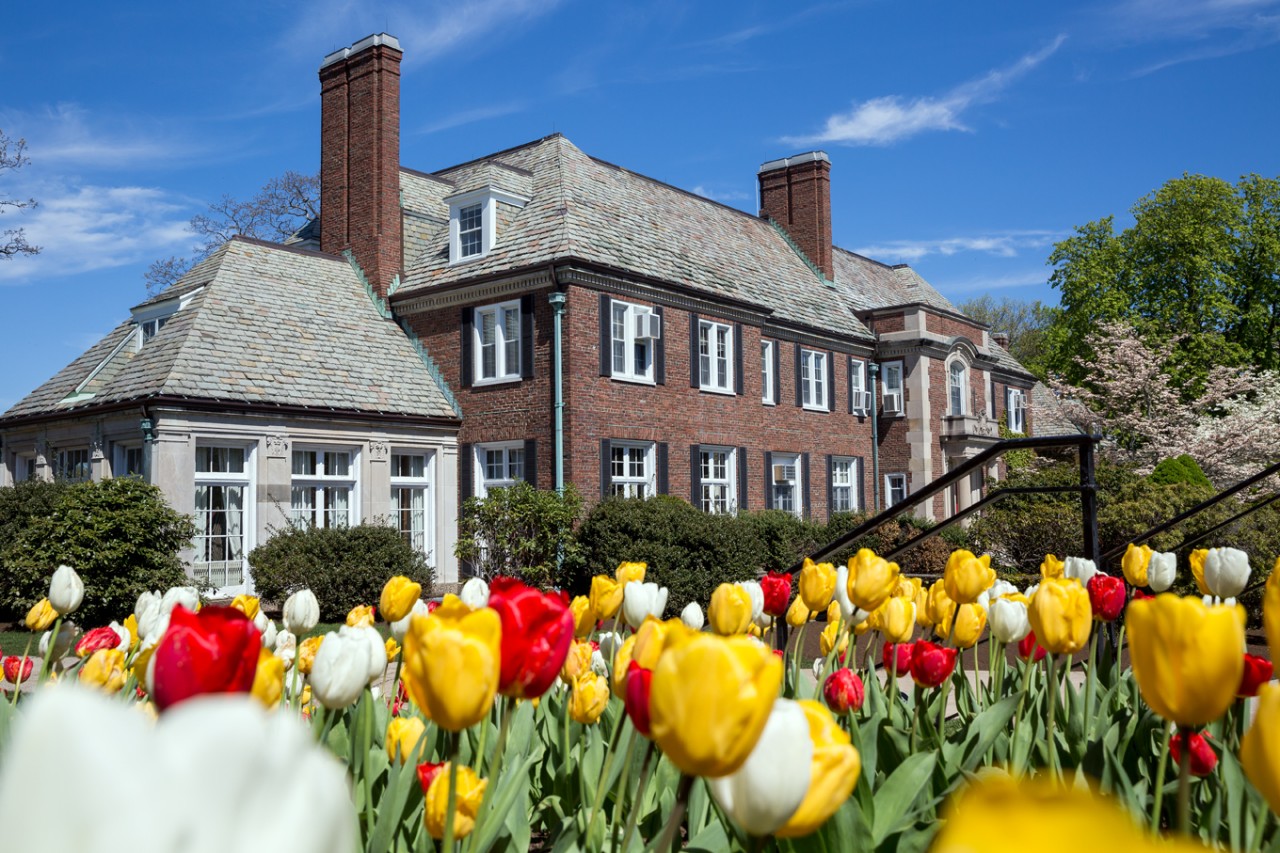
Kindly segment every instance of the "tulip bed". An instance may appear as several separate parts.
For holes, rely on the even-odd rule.
[[[27,620],[40,662],[14,655],[2,662],[9,695],[0,708],[0,801],[13,816],[3,832],[12,849],[154,849],[742,851],[1132,849],[1280,850],[1280,692],[1267,659],[1246,655],[1243,612],[1233,601],[1249,581],[1248,559],[1232,548],[1193,553],[1189,564],[1204,598],[1165,594],[1177,569],[1174,557],[1130,547],[1120,577],[1106,576],[1087,560],[1045,558],[1040,583],[1023,592],[998,579],[987,558],[958,550],[929,588],[866,549],[842,567],[807,562],[797,578],[780,574],[717,588],[705,610],[696,602],[664,621],[668,596],[633,562],[593,579],[589,596],[542,592],[510,579],[474,580],[439,605],[422,601],[418,584],[393,577],[376,604],[354,608],[339,631],[303,640],[320,615],[307,589],[288,598],[279,630],[250,597],[203,607],[191,588],[144,594],[123,621],[83,632],[72,623],[84,593],[74,570],[61,566]],[[1266,584],[1264,619],[1273,650],[1280,639],[1280,570]],[[805,634],[818,633],[822,658],[802,661]],[[110,824],[141,802],[149,807],[146,821]],[[389,623],[389,641],[374,627],[379,616]],[[977,666],[983,643],[992,664]]]

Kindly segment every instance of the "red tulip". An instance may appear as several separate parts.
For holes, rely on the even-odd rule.
[[[1023,660],[1027,660],[1032,654],[1033,646],[1034,648],[1034,658],[1033,662],[1039,662],[1046,656],[1046,650],[1037,643],[1034,631],[1030,631],[1018,644],[1018,655]]]
[[[1154,595],[1145,592],[1138,588],[1134,588],[1133,593],[1133,600],[1140,600],[1154,598]]]
[[[513,578],[498,577],[490,585],[489,606],[497,612],[501,620],[501,660],[499,692],[507,696],[530,699],[542,696],[556,680],[567,657],[574,638],[574,619],[569,609],[559,596],[542,593]]]
[[[901,643],[897,644],[887,643],[883,646],[882,661],[885,671],[893,672],[896,657],[896,674],[901,675],[909,674],[913,655],[914,643]]]
[[[953,670],[958,650],[940,646],[925,640],[914,642],[910,671],[917,684],[926,687],[937,687],[944,683]]]
[[[228,607],[210,606],[194,613],[179,605],[172,612],[167,630],[156,647],[152,661],[154,672],[153,698],[161,711],[196,694],[251,692],[261,647],[260,632],[242,611]]]
[[[75,645],[75,653],[81,657],[86,657],[99,650],[118,648],[121,644],[121,637],[115,630],[108,626],[104,626],[87,631]]]
[[[859,710],[863,703],[865,695],[863,682],[853,670],[842,668],[834,671],[826,678],[823,688],[823,694],[829,709],[838,714]]]
[[[652,671],[641,666],[633,659],[629,664],[624,687],[624,707],[635,728],[641,735],[648,737],[650,733],[650,707],[649,703],[652,677]]]
[[[34,662],[31,658],[23,656],[8,656],[3,659],[3,668],[4,678],[15,685],[21,684],[31,677],[33,670]]]
[[[1097,573],[1088,581],[1087,590],[1095,619],[1106,622],[1112,622],[1118,618],[1126,604],[1127,592],[1124,580],[1118,577]]]
[[[436,777],[442,772],[446,765],[446,762],[434,763],[427,762],[417,765],[417,773],[421,789],[425,796]]]
[[[1244,667],[1240,684],[1237,695],[1241,697],[1252,697],[1257,695],[1258,690],[1262,685],[1271,680],[1273,673],[1273,664],[1268,659],[1244,653]]]
[[[1182,745],[1184,739],[1190,748],[1189,770],[1192,775],[1199,777],[1207,776],[1213,772],[1218,761],[1218,757],[1209,743],[1209,735],[1196,732],[1174,733],[1170,743],[1170,755],[1175,763],[1181,763]]]
[[[427,602],[427,612],[429,616],[432,613],[440,606],[441,602],[435,600],[431,600]]]
[[[785,615],[790,601],[792,585],[792,575],[787,573],[770,572],[759,581],[763,594],[764,600],[763,611],[773,617],[781,617]]]

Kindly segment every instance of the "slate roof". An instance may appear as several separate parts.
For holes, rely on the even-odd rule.
[[[131,339],[138,329],[132,321],[123,322],[81,356],[6,412],[1,419],[55,412],[75,413],[100,404],[165,397],[387,414],[450,418],[458,417],[446,389],[437,382],[415,346],[395,322],[382,318],[352,266],[343,258],[235,237],[147,305],[204,287],[138,350]],[[94,396],[68,399],[97,368],[99,373],[82,389]]]
[[[941,310],[959,313],[955,306],[907,265],[887,265],[839,247],[834,247],[833,258],[835,280],[857,311],[917,303],[922,303]]]
[[[1067,418],[1054,392],[1042,382],[1036,382],[1031,391],[1032,431],[1037,436],[1081,434],[1083,431]]]

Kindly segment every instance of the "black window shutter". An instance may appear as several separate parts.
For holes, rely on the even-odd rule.
[[[669,495],[669,461],[668,457],[669,453],[668,442],[658,442],[655,447],[656,467],[656,490],[659,495]]]
[[[532,378],[534,365],[535,319],[535,301],[532,293],[522,296],[520,305],[521,315],[521,370],[520,374],[522,378]]]
[[[655,378],[656,385],[665,385],[665,338],[667,333],[663,307],[654,307],[653,312],[659,319],[660,335],[653,343],[654,350],[653,355]]]
[[[601,294],[599,298],[599,368],[601,376],[612,376],[611,315],[611,298],[605,294]]]
[[[827,495],[828,521],[834,515],[834,492],[833,477],[834,459],[833,455],[828,454],[826,458],[827,464],[827,485],[826,489]]]
[[[813,517],[811,500],[812,490],[811,486],[810,465],[810,453],[801,453],[801,474],[803,481],[803,493],[804,497],[803,512],[803,517],[809,518]]]
[[[690,312],[690,386],[694,388],[700,387],[700,361],[699,338],[699,318],[697,314]]]
[[[744,393],[743,361],[743,347],[742,334],[743,328],[741,323],[736,323],[733,328],[734,342],[734,388],[736,394],[741,395]]]
[[[460,504],[473,495],[474,491],[475,462],[473,456],[473,444],[465,443],[459,446],[458,465],[457,464],[458,477],[459,500]]]
[[[863,457],[855,457],[856,473],[856,504],[855,508],[860,511],[864,511],[868,508],[865,499],[865,490]]]
[[[610,493],[609,487],[611,482],[610,462],[611,458],[611,442],[607,439],[601,439],[600,444],[600,492],[601,500],[606,499]]]
[[[531,439],[524,442],[524,479],[535,488],[538,488],[537,471],[537,444],[536,440]]]
[[[846,360],[847,364],[847,385],[848,407],[848,413],[853,415],[854,409],[854,398],[853,400],[854,389],[853,378],[856,367],[853,359],[850,355]]]
[[[775,341],[772,349],[772,357],[774,362],[772,374],[774,385],[772,399],[775,403],[780,403],[780,342]]]
[[[690,501],[693,506],[701,509],[701,450],[699,445],[690,445],[690,460],[691,482]]]
[[[765,505],[765,509],[774,509],[774,504],[772,482],[773,453],[769,451],[764,451],[764,469],[765,481],[764,485]]]
[[[737,449],[738,479],[737,487],[738,495],[738,510],[743,511],[748,510],[748,497],[747,482],[748,476],[747,447],[740,447]]]
[[[835,401],[836,397],[835,384],[835,376],[834,359],[835,353],[828,353],[826,358],[827,376],[827,380],[826,384],[828,397],[827,404],[827,409],[830,413],[835,411]]]
[[[795,387],[795,405],[800,408],[803,404],[801,360],[801,348],[799,342],[794,345],[794,365]]]
[[[460,361],[461,373],[460,382],[462,387],[470,387],[473,382],[473,333],[474,312],[472,308],[464,307],[461,311],[460,336]]]

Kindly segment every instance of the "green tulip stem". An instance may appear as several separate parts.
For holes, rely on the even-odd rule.
[[[1015,714],[1013,728],[1013,735],[1011,739],[1011,748],[1016,739],[1019,728],[1023,721],[1023,711],[1029,691],[1031,678],[1034,667],[1033,659],[1034,653],[1022,662],[1022,685],[1020,691],[1019,702]],[[1014,765],[1014,776],[1020,776],[1024,768]]]
[[[40,676],[38,680],[38,684],[43,684],[47,679],[52,669],[52,663],[56,655],[56,643],[62,623],[62,617],[58,616],[55,621],[52,628],[46,654],[42,663]]]
[[[1046,729],[1049,765],[1051,773],[1055,781],[1061,778],[1057,759],[1056,736],[1056,715],[1058,695],[1058,685],[1056,677],[1056,670],[1057,656],[1051,653],[1048,657],[1048,693],[1046,709]]]
[[[676,794],[676,798],[668,821],[658,842],[652,849],[666,853],[672,849],[680,826],[683,822],[689,797],[694,780],[693,776],[682,773]]]
[[[617,729],[615,729],[615,735],[611,742],[602,768],[600,777],[596,783],[592,806],[587,823],[587,829],[588,835],[595,821],[603,803],[604,794],[613,764],[617,756]],[[636,734],[634,727],[630,727],[628,731],[628,740],[625,761],[630,762],[633,747]],[[624,712],[620,717],[620,722],[627,718]]]
[[[611,841],[616,841],[616,823],[624,803],[633,761],[634,750],[638,741],[642,739],[638,732],[633,730],[623,761],[622,769],[618,778],[615,789],[615,804],[609,823]],[[607,776],[600,783],[601,788],[607,784]]]
[[[512,718],[516,708],[516,700],[513,696],[503,697],[498,735],[493,759],[488,765],[486,778],[488,782],[481,796],[481,802],[478,812],[477,825],[488,817],[486,809],[489,803],[489,795],[498,785]],[[481,729],[480,742],[474,762],[478,776],[484,757],[484,736],[488,728],[487,717]],[[480,834],[473,830],[467,843],[467,850],[474,849],[474,839]],[[455,753],[459,747],[455,743]],[[500,817],[505,820],[505,815]]]
[[[1177,816],[1179,831],[1184,835],[1190,835],[1190,780],[1191,776],[1190,767],[1191,751],[1188,737],[1191,733],[1190,729],[1180,728],[1178,734],[1182,739],[1179,760],[1179,780],[1177,798]]]
[[[461,736],[456,731],[452,736],[452,741],[450,753],[446,810],[444,833],[440,849],[446,853],[454,852],[454,823],[457,801],[457,778]]]
[[[19,675],[24,668],[29,658],[30,649],[34,638],[29,638],[27,643],[19,665]],[[15,683],[10,702],[11,707],[16,707],[19,693],[21,692],[19,683]]]
[[[792,681],[793,689],[793,697],[799,698],[799,687],[801,660],[801,656],[803,653],[805,634],[809,624],[807,619],[797,631],[795,648],[792,654],[792,663],[793,677]]]
[[[897,651],[895,646],[894,652],[891,656],[892,658],[889,681],[886,685],[889,693],[888,706],[888,719],[892,725],[893,715],[896,705],[897,696],[899,688],[898,684]],[[873,679],[875,677],[874,668],[874,663],[872,670],[869,674]]]
[[[1094,701],[1096,694],[1097,677],[1095,672],[1096,668],[1096,653],[1099,632],[1104,628],[1105,623],[1097,623],[1090,639],[1084,713],[1084,729],[1087,740],[1092,731],[1095,718],[1094,709]]]
[[[954,672],[942,685],[942,693],[938,716],[938,723],[937,732],[940,750],[945,739],[946,703],[954,676]],[[953,605],[950,624],[945,643],[946,646],[954,648],[953,640],[958,614],[959,605]],[[963,660],[962,653],[958,650],[957,656],[960,669],[963,673]]]
[[[1120,627],[1118,640],[1116,648],[1115,658],[1117,673],[1121,672],[1121,666],[1122,662],[1126,637],[1126,633],[1127,625],[1123,623]]]
[[[919,684],[915,684],[913,694],[914,695],[912,724],[910,734],[910,744],[912,753],[916,753],[916,745],[917,733],[920,716],[920,708],[922,701],[922,690]]]
[[[633,798],[624,833],[622,837],[621,850],[625,853],[629,850],[630,841],[635,832],[639,815],[643,807],[644,798],[656,748],[652,741],[648,741],[641,767],[637,789]],[[611,833],[611,838],[617,837]]]
[[[1155,790],[1151,824],[1152,833],[1159,831],[1162,808],[1165,778],[1168,759],[1170,751],[1170,744],[1174,729],[1174,723],[1170,722],[1166,724],[1155,780]]]

